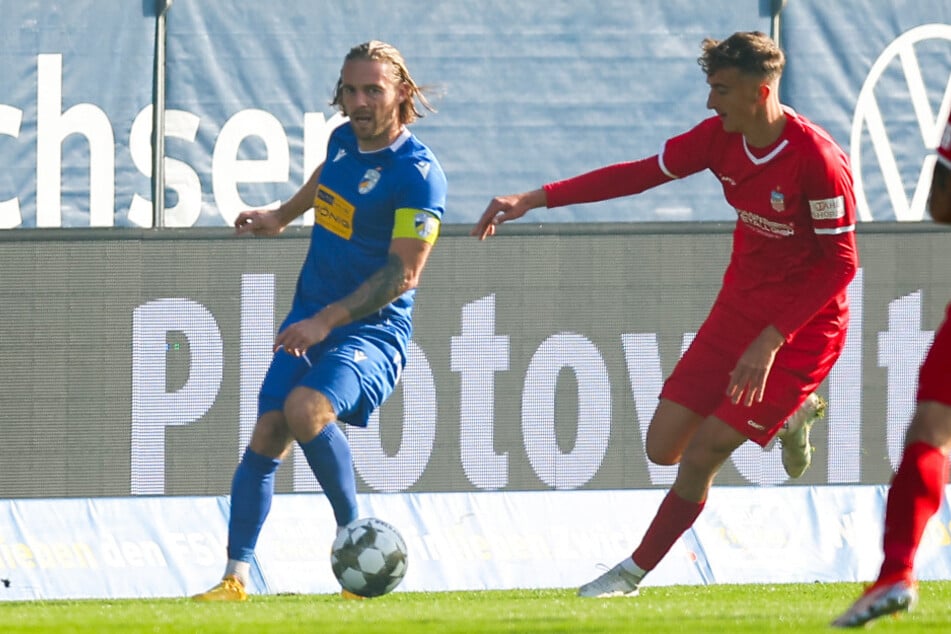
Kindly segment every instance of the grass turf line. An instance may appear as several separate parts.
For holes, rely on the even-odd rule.
[[[384,634],[403,632],[431,632],[440,634],[537,632],[592,633],[735,633],[794,632],[801,634],[832,631],[827,624],[850,605],[863,588],[859,583],[818,583],[806,584],[734,585],[647,587],[637,598],[580,599],[573,590],[521,590],[431,593],[399,592],[368,601],[346,601],[335,595],[254,596],[247,603],[199,603],[183,599],[0,602],[0,631],[7,633],[199,633],[204,634],[225,633],[282,634],[298,632]],[[885,617],[874,624],[875,632],[951,632],[951,582],[921,582],[921,602],[915,611],[899,618]]]

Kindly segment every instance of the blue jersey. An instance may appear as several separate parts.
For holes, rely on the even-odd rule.
[[[422,228],[430,217],[441,221],[445,208],[447,183],[442,169],[432,152],[407,130],[394,145],[378,151],[366,153],[360,151],[350,124],[346,122],[331,133],[314,203],[315,220],[308,252],[299,277],[291,312],[285,324],[312,316],[326,306],[347,296],[386,264],[397,210],[419,210],[416,223]],[[399,348],[404,348],[412,333],[412,313],[415,291],[411,289],[380,310],[340,329],[333,336],[371,326],[381,326],[398,337]]]

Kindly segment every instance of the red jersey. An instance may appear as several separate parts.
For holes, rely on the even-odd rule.
[[[718,117],[711,117],[689,131],[666,142],[659,160],[663,171],[672,177],[682,177],[708,168],[720,181],[727,201],[738,213],[731,259],[719,298],[762,316],[788,338],[820,312],[846,325],[848,310],[846,288],[858,265],[854,236],[856,212],[851,172],[847,156],[825,131],[788,109],[785,126],[779,139],[769,148],[750,148],[742,134],[725,132]]]
[[[726,199],[738,213],[732,253],[718,301],[737,307],[764,327],[772,323],[789,341],[806,323],[816,320],[843,332],[848,322],[847,286],[859,265],[854,235],[856,214],[851,172],[847,156],[825,131],[789,109],[781,137],[769,148],[749,148],[742,134],[726,132],[717,116],[708,118],[690,130],[667,141],[658,157],[606,167],[571,179],[545,185],[548,207],[599,200],[637,192],[708,168],[720,180]]]

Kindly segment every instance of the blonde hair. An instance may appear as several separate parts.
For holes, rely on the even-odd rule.
[[[435,108],[431,105],[424,94],[424,88],[417,85],[410,74],[402,55],[394,46],[381,41],[373,40],[352,47],[343,62],[354,60],[368,60],[388,63],[392,71],[392,79],[397,84],[405,84],[409,90],[408,98],[399,105],[399,119],[402,124],[409,124],[424,116],[416,106],[417,100],[427,111],[436,112]],[[341,99],[342,75],[338,79],[331,104],[343,112],[343,107]]]

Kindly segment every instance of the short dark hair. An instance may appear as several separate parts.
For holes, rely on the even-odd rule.
[[[704,39],[701,46],[703,53],[697,60],[707,77],[725,68],[735,68],[744,74],[768,81],[780,78],[785,64],[785,57],[782,51],[770,37],[759,31],[735,33],[725,40],[720,41],[709,38]]]

